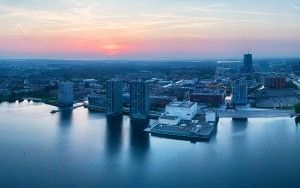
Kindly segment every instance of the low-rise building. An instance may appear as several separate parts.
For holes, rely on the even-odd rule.
[[[220,88],[212,88],[204,87],[206,88],[197,89],[191,94],[190,95],[190,101],[192,102],[203,103],[207,103],[215,105],[219,105],[223,103],[224,103],[224,99],[226,94],[225,89],[224,87]]]
[[[218,119],[215,112],[208,112],[197,114],[197,103],[193,102],[173,102],[166,106],[166,110],[165,114],[161,116],[155,124],[150,127],[148,131],[155,135],[169,137],[173,137],[183,139],[193,140],[204,139],[209,139],[216,127]]]
[[[159,95],[161,96],[150,96],[150,106],[155,108],[156,107],[164,107],[168,104],[174,101],[176,101],[176,97],[172,96],[163,96]]]
[[[265,75],[264,82],[265,87],[269,88],[273,88],[278,89],[287,87],[288,83],[287,84],[288,79],[285,75],[279,74],[270,74],[266,76]]]
[[[197,103],[193,102],[183,101],[185,102],[176,102],[178,101],[170,103],[166,107],[166,114],[170,116],[177,116],[181,118],[183,120],[190,120],[196,115],[197,111]]]
[[[215,73],[216,76],[228,76],[230,73],[230,68],[221,67],[217,67]]]

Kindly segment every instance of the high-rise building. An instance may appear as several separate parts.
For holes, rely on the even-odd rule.
[[[235,105],[244,105],[248,103],[247,96],[247,84],[245,80],[241,79],[235,81],[233,86],[232,89],[232,103]]]
[[[90,111],[92,111],[105,112],[106,110],[106,97],[105,95],[101,95],[97,94],[98,95],[93,94],[89,94],[88,97],[88,104],[87,106]]]
[[[69,82],[62,82],[58,84],[58,105],[62,107],[69,107],[73,106],[74,99],[73,88],[73,83]]]
[[[244,65],[244,69],[245,73],[249,73],[253,72],[253,67],[252,54],[251,54],[247,53],[249,54],[244,54],[244,62],[243,60]]]
[[[149,88],[148,83],[140,80],[135,80],[137,81],[131,81],[130,84],[130,114],[131,118],[136,119],[147,119],[149,114]]]
[[[106,101],[106,111],[107,115],[111,116],[120,115],[122,114],[123,108],[122,102],[123,86],[122,81],[116,79],[112,79],[107,81]]]

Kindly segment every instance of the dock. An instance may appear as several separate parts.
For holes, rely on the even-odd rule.
[[[85,106],[85,103],[81,103],[77,104],[73,105],[75,106],[70,107],[60,108],[56,110],[53,110],[49,113],[53,114],[63,111],[73,110],[77,108]]]

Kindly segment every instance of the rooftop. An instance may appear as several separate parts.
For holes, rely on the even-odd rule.
[[[156,133],[161,135],[170,136],[177,136],[186,138],[209,138],[215,129],[217,122],[206,122],[205,114],[197,114],[191,121],[189,120],[182,120],[176,125],[167,125],[159,123],[155,123],[150,130],[151,133]]]
[[[175,120],[179,118],[180,117],[176,116],[167,115],[166,114],[161,117],[159,118],[171,120]]]
[[[224,94],[225,90],[225,88],[199,88],[201,89],[197,89],[192,93],[195,94],[200,94],[204,95],[202,94],[217,95]]]
[[[178,107],[185,108],[189,108],[197,103],[195,102],[184,101],[182,102],[177,101],[173,102],[167,105],[169,107]]]

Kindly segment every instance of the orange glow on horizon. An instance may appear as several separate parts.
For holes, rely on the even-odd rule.
[[[104,44],[100,46],[100,51],[106,55],[112,56],[126,53],[127,51],[128,53],[128,47],[125,45],[120,44],[116,43],[107,43],[109,44]]]

